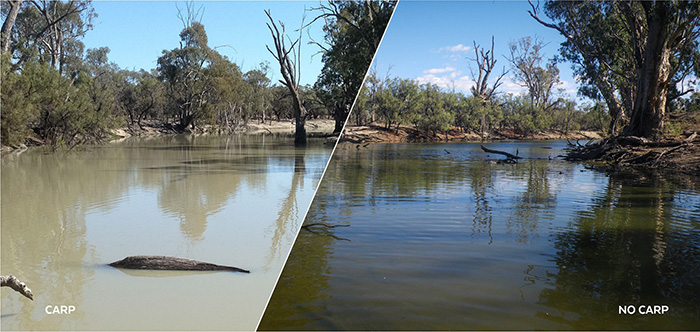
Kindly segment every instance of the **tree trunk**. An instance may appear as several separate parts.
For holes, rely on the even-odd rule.
[[[296,123],[295,138],[294,143],[298,146],[302,146],[306,144],[305,118],[306,117],[298,116],[296,118]]]
[[[669,81],[670,69],[670,50],[668,46],[669,23],[670,17],[669,9],[667,4],[657,4],[648,12],[647,21],[649,26],[647,42],[642,65],[637,83],[637,93],[631,115],[630,123],[624,130],[625,135],[645,137],[652,139],[660,139],[663,135],[664,118]]]
[[[306,144],[306,132],[304,127],[307,114],[306,110],[301,100],[301,96],[299,91],[298,78],[300,74],[298,64],[298,53],[293,53],[295,45],[299,46],[301,43],[301,36],[288,47],[285,44],[285,29],[284,24],[280,23],[282,30],[281,34],[274,22],[269,10],[265,11],[270,21],[267,25],[271,33],[275,47],[274,53],[269,46],[265,46],[268,50],[278,62],[280,66],[280,71],[284,80],[279,81],[288,88],[293,100],[293,106],[296,125],[294,144],[298,146]],[[290,53],[294,54],[294,60],[289,57]]]
[[[344,107],[337,107],[334,113],[334,114],[335,125],[333,133],[335,134],[339,134],[342,130],[344,126],[347,116],[348,115],[343,108]]]
[[[2,27],[0,31],[0,50],[3,54],[10,50],[10,42],[12,29],[14,25],[15,21],[23,0],[10,0],[8,2],[10,6],[10,10],[7,17],[3,23]]]

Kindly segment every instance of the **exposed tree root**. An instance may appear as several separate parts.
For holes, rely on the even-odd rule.
[[[641,137],[626,136],[610,138],[598,143],[582,145],[578,143],[574,145],[569,142],[569,150],[565,159],[572,161],[601,161],[612,167],[635,167],[671,169],[693,174],[700,174],[700,143],[700,138],[694,133],[685,138],[680,138],[672,140],[656,141],[650,141]]]

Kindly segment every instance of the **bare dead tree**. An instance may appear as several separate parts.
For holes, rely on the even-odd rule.
[[[482,102],[482,106],[485,106],[492,101],[498,87],[503,84],[502,79],[508,72],[504,67],[501,73],[491,85],[489,82],[489,78],[493,72],[497,61],[494,52],[495,39],[492,35],[492,42],[491,49],[487,51],[474,41],[475,58],[467,58],[476,63],[478,76],[474,71],[470,64],[470,71],[475,83],[471,90],[473,96],[479,98]],[[486,112],[482,112],[481,125],[482,140],[484,138],[486,129]]]
[[[295,145],[302,145],[306,144],[306,140],[305,121],[307,116],[307,112],[302,101],[299,89],[299,78],[301,73],[299,63],[301,44],[301,28],[299,37],[293,41],[286,35],[285,25],[282,21],[278,21],[281,31],[275,23],[271,15],[269,10],[264,10],[270,21],[267,25],[272,35],[274,46],[274,51],[266,44],[266,48],[278,62],[280,66],[280,72],[284,80],[278,81],[287,87],[292,97],[295,121]],[[286,45],[289,41],[289,46]]]

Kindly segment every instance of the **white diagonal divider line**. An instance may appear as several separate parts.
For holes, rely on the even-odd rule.
[[[260,324],[268,306],[272,296],[278,283],[287,261],[295,244],[302,226],[315,199],[318,191],[322,183],[326,173],[334,155],[338,145],[347,125],[348,120],[352,114],[361,90],[366,80],[371,67],[374,63],[377,53],[381,47],[384,37],[389,28],[395,12],[399,5],[401,0],[397,0],[388,23],[387,24],[379,43],[376,49],[371,62],[366,71],[361,85],[357,92],[350,111],[348,114],[329,157],[323,172],[317,184],[301,223],[300,223],[291,246],[288,251],[278,275],[266,302],[265,306],[263,310],[256,326],[256,332],[259,328]]]

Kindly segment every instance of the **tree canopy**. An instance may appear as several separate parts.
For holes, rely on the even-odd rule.
[[[335,120],[335,132],[341,131],[369,67],[396,5],[396,1],[332,1],[313,10],[321,12],[315,20],[324,19],[325,45],[317,43],[322,49],[324,66],[315,86],[322,101],[330,111]]]
[[[561,48],[561,56],[573,63],[575,72],[584,83],[580,90],[586,96],[603,99],[607,104],[612,118],[610,129],[613,134],[619,133],[619,129],[624,127],[623,134],[651,138],[662,137],[667,103],[688,91],[677,91],[678,83],[693,74],[697,77],[700,72],[700,3],[695,1],[648,1],[640,2],[618,1],[584,2],[548,1],[544,5],[544,12],[553,22],[548,22],[540,16],[540,4],[531,3],[530,15],[540,23],[561,33],[566,39]]]

